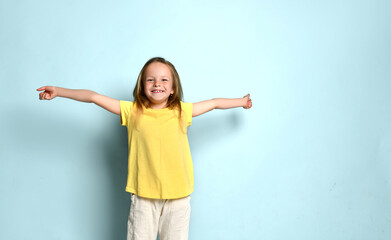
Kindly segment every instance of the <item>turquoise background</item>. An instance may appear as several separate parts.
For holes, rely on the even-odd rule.
[[[253,109],[215,110],[193,119],[189,134],[195,174],[195,190],[192,195],[192,210],[189,239],[231,239],[306,240],[391,239],[391,26],[391,1],[291,1],[285,0],[265,1],[28,1],[0,0],[0,85],[1,89],[0,114],[0,239],[47,239],[98,240],[125,239],[130,196],[125,190],[127,167],[127,129],[120,126],[120,117],[93,105],[59,97],[51,101],[40,101],[36,89],[42,86],[51,85],[77,89],[89,89],[120,100],[130,100],[139,70],[150,57],[163,56],[175,65],[181,77],[186,102],[196,102],[218,97],[237,98],[250,93],[253,100]]]

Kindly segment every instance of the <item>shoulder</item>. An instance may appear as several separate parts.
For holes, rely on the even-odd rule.
[[[123,125],[124,126],[128,124],[129,121],[128,120],[132,114],[133,104],[134,103],[130,101],[120,100],[120,107],[121,125]]]
[[[188,126],[190,126],[192,122],[192,116],[193,108],[193,104],[191,103],[186,103],[181,101],[181,107],[184,114],[186,118],[187,127]]]
[[[120,105],[122,106],[129,107],[133,107],[134,102],[125,100],[120,100]]]
[[[122,100],[120,100],[120,106],[121,112],[128,113],[132,112],[135,109],[134,102],[130,101]]]
[[[180,104],[181,102],[181,108],[184,110],[192,110],[193,104],[192,103],[184,102],[181,101]]]

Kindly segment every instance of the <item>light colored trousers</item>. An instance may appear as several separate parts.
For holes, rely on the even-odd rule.
[[[131,194],[131,205],[128,220],[127,240],[156,240],[158,233],[160,240],[187,240],[188,238],[191,208],[190,203],[190,195],[186,197],[177,199],[150,199],[141,197],[135,194]]]

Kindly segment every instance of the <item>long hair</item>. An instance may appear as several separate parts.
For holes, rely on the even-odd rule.
[[[148,60],[143,67],[140,72],[137,81],[136,85],[133,91],[134,103],[134,108],[136,111],[135,124],[143,111],[143,107],[147,108],[151,106],[151,104],[149,100],[145,94],[144,89],[145,73],[146,69],[151,63],[158,62],[165,64],[170,70],[173,79],[173,83],[172,88],[174,91],[174,93],[168,97],[167,106],[170,109],[178,109],[179,114],[178,119],[182,119],[182,110],[180,102],[183,101],[183,93],[178,72],[176,70],[173,64],[161,57],[155,57]]]

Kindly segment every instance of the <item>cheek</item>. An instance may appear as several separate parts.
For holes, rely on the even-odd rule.
[[[148,90],[149,88],[147,84],[143,84],[145,85],[142,87],[144,87],[143,91],[146,95],[149,91]]]
[[[149,82],[145,82],[143,86],[144,86],[144,89],[145,91],[151,87],[151,83]]]
[[[173,87],[173,86],[172,82],[168,83],[166,85],[167,88],[172,89]]]

